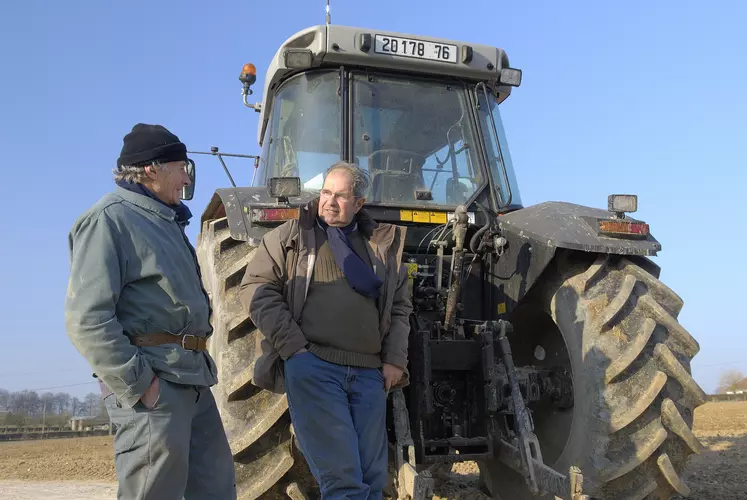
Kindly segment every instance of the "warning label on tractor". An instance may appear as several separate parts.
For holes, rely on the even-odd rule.
[[[446,224],[448,219],[446,212],[420,211],[416,210],[400,210],[400,220],[403,221],[436,224]]]

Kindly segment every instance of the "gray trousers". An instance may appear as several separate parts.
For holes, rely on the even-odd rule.
[[[124,500],[236,500],[234,462],[213,395],[209,388],[181,385],[166,381],[161,378],[159,396],[152,411],[139,402],[132,408],[120,407],[114,395],[106,396],[104,402],[113,424],[118,427],[114,441],[115,464],[119,486],[117,499]]]

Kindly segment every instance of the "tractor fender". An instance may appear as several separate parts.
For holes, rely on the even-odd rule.
[[[502,236],[508,241],[497,264],[497,275],[503,277],[511,277],[499,284],[498,314],[510,311],[529,291],[555,256],[557,249],[565,249],[585,253],[639,256],[658,275],[658,266],[644,258],[656,255],[661,249],[660,243],[651,235],[636,239],[610,237],[599,234],[597,230],[597,219],[608,219],[615,216],[609,211],[562,202],[545,202],[499,216],[498,223]],[[629,222],[635,219],[626,218]]]
[[[231,236],[234,240],[247,241],[253,244],[258,244],[263,235],[279,224],[252,224],[251,218],[252,208],[265,207],[284,207],[288,205],[279,205],[276,199],[270,196],[266,187],[242,187],[217,189],[203,212],[201,219],[201,226],[204,226],[205,222],[223,217],[227,218]],[[314,196],[309,193],[303,193],[301,197],[289,199],[291,206],[300,206],[311,200]]]

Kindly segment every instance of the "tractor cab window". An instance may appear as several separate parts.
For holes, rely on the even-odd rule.
[[[507,141],[500,114],[498,102],[494,93],[488,88],[478,84],[476,91],[478,106],[478,118],[485,143],[485,149],[493,180],[497,190],[500,194],[500,205],[522,206],[517,180],[515,176]]]
[[[299,74],[285,82],[278,91],[274,100],[272,113],[265,134],[261,159],[260,179],[267,179],[271,177],[300,177],[302,188],[306,191],[319,191],[323,183],[323,174],[329,166],[341,159],[341,99],[338,93],[340,79],[338,71],[319,71]]]
[[[355,73],[352,77],[352,140],[354,160],[369,173],[371,183],[367,199],[369,203],[388,205],[443,205],[454,206],[467,202],[483,184],[485,179],[481,172],[466,90],[461,85]]]

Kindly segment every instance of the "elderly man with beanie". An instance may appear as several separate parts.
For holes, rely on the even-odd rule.
[[[184,191],[191,187],[194,166],[182,141],[161,125],[136,124],[126,137],[113,175],[117,185],[77,219],[69,234],[71,269],[65,304],[65,320],[69,338],[99,378],[105,405],[117,430],[113,443],[120,499],[158,500],[199,499],[232,500],[236,498],[233,458],[210,386],[217,384],[216,365],[206,349],[206,341],[211,332],[209,299],[202,285],[196,254],[184,231],[192,214],[181,201]]]

